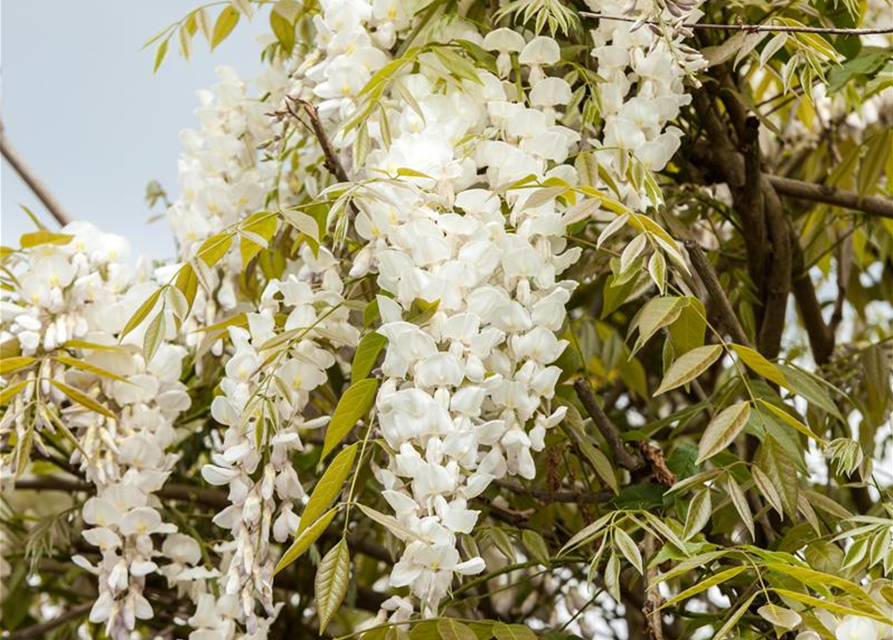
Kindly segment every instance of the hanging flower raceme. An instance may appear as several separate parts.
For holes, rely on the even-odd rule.
[[[222,393],[214,399],[211,410],[216,421],[228,427],[220,439],[214,433],[215,449],[212,459],[201,471],[208,484],[228,486],[231,505],[216,515],[213,523],[230,531],[229,539],[214,548],[222,557],[219,582],[221,599],[214,605],[220,611],[228,611],[230,639],[237,630],[236,622],[251,635],[268,626],[274,619],[280,605],[273,604],[272,581],[274,562],[269,539],[284,543],[297,529],[300,521],[296,511],[305,493],[291,461],[292,453],[304,450],[300,431],[325,426],[328,416],[305,416],[311,394],[328,380],[326,371],[336,363],[335,348],[356,346],[359,332],[348,322],[349,308],[344,305],[343,284],[337,270],[337,260],[323,247],[315,256],[308,245],[303,246],[300,261],[290,266],[279,280],[272,280],[264,291],[257,311],[247,314],[245,327],[229,327],[232,350],[220,386]],[[190,638],[203,638],[220,623],[219,616],[211,616]],[[212,604],[206,597],[200,601],[196,619],[204,620],[203,611]],[[264,613],[256,613],[258,600]]]
[[[144,267],[135,276],[125,262],[129,248],[123,238],[103,233],[87,223],[71,223],[58,234],[43,232],[24,236],[22,248],[10,267],[19,285],[3,301],[3,338],[18,344],[26,387],[3,418],[0,433],[5,441],[14,433],[18,442],[28,442],[45,456],[52,456],[43,441],[44,432],[76,440],[70,462],[96,489],[96,495],[87,500],[83,507],[84,539],[100,551],[101,559],[95,565],[79,554],[73,561],[98,576],[98,597],[90,613],[91,622],[104,623],[110,638],[129,638],[138,620],[152,618],[153,610],[144,594],[146,576],[158,570],[157,558],[166,554],[156,550],[152,536],[175,533],[176,526],[163,522],[154,493],[162,488],[177,458],[166,451],[175,443],[174,419],[191,404],[180,378],[185,348],[164,343],[148,363],[139,349],[140,331],[131,334],[123,345],[115,338],[154,285],[138,281],[147,277]],[[21,465],[28,452],[20,450],[15,465]]]

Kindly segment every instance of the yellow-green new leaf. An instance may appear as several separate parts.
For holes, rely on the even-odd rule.
[[[660,385],[653,395],[656,396],[683,385],[696,378],[718,360],[724,351],[721,345],[711,345],[693,349],[684,354],[674,361],[667,371]]]
[[[493,626],[492,631],[497,640],[536,640],[536,636],[527,626],[516,624],[507,624],[501,623]]]
[[[309,549],[312,544],[319,538],[334,518],[338,509],[331,509],[302,531],[295,540],[279,561],[272,576],[276,575],[288,566]]]
[[[732,348],[741,359],[752,371],[778,385],[785,388],[790,389],[790,385],[782,373],[778,366],[771,362],[757,351],[749,347],[733,343]]]
[[[301,522],[297,531],[298,536],[313,523],[328,509],[338,496],[341,491],[343,483],[349,475],[356,457],[358,445],[355,443],[339,452],[316,485],[301,516]]]
[[[22,248],[29,248],[45,244],[62,245],[68,244],[74,237],[73,235],[57,233],[54,233],[47,230],[39,230],[39,231],[23,234],[20,238],[20,244]]]
[[[68,366],[95,374],[99,376],[122,382],[129,382],[124,378],[112,372],[98,366],[66,356],[60,355],[54,355],[53,359]]]
[[[128,321],[122,331],[120,337],[121,340],[142,323],[142,322],[153,309],[158,301],[163,290],[163,287],[153,292],[140,306],[134,314]]]
[[[784,410],[763,399],[759,399],[760,404],[789,426],[819,443],[823,443],[823,439],[816,434],[805,424],[794,418],[791,414]]]
[[[714,417],[708,425],[699,443],[698,450],[698,457],[696,463],[699,464],[726,449],[734,440],[743,429],[750,416],[751,410],[749,401],[742,401],[729,406]]]
[[[50,379],[50,383],[70,399],[75,402],[90,410],[110,418],[115,419],[116,416],[107,408],[102,405],[82,392],[54,379]]]
[[[713,637],[712,640],[724,640],[747,611],[759,593],[750,596],[742,605],[737,608]]]
[[[355,382],[366,378],[373,367],[381,351],[387,343],[387,338],[379,333],[373,331],[366,334],[360,341],[355,352],[351,368],[351,380]]]
[[[318,568],[315,580],[315,593],[320,626],[320,634],[322,634],[330,621],[340,607],[346,594],[350,575],[350,554],[346,540],[342,538],[322,559]]]
[[[362,417],[366,415],[373,403],[378,386],[378,379],[364,379],[352,384],[341,397],[326,431],[322,455],[323,459],[338,445]]]
[[[14,357],[0,359],[0,375],[6,375],[27,367],[31,365],[37,361],[36,358],[27,356],[20,356]]]
[[[437,629],[439,636],[442,640],[477,640],[477,636],[471,628],[455,620],[447,618],[437,621]]]
[[[226,6],[223,10],[215,23],[210,44],[212,50],[218,46],[233,30],[236,26],[240,18],[240,14],[237,9],[232,6]]]
[[[0,391],[0,405],[5,405],[21,392],[31,381],[27,380],[24,380],[7,387]]]
[[[723,571],[697,583],[693,586],[681,592],[677,595],[663,604],[661,608],[665,608],[686,600],[712,587],[723,583],[733,578],[748,569],[748,566],[740,565]]]

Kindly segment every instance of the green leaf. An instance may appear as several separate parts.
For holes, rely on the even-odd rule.
[[[437,621],[437,630],[442,640],[477,640],[477,636],[471,628],[453,619],[442,619]]]
[[[746,612],[759,594],[760,593],[755,593],[748,598],[742,605],[738,607],[713,637],[712,640],[723,640],[736,625]]]
[[[744,492],[731,473],[727,475],[726,482],[727,491],[733,505],[747,528],[752,540],[755,540],[755,527],[752,513]]]
[[[693,349],[676,359],[666,373],[659,387],[653,395],[657,396],[670,390],[685,384],[697,377],[719,359],[723,351],[722,345],[712,345]]]
[[[288,566],[309,549],[312,544],[319,538],[335,517],[338,509],[330,509],[311,525],[303,529],[292,544],[279,561],[272,576],[276,575]]]
[[[300,536],[302,532],[318,519],[333,503],[340,493],[344,482],[349,475],[356,457],[358,445],[355,443],[339,452],[316,485],[304,509],[296,535]]]
[[[741,401],[728,407],[714,417],[708,425],[698,445],[698,457],[695,464],[700,464],[706,460],[723,451],[729,446],[743,429],[750,417],[751,410],[749,401]]]
[[[792,629],[798,626],[802,621],[802,617],[797,613],[793,611],[777,605],[770,603],[758,608],[759,615],[774,625],[786,629]]]
[[[527,626],[516,624],[507,624],[501,623],[493,626],[492,631],[497,640],[536,640],[536,636]]]
[[[860,163],[858,182],[858,192],[860,197],[866,196],[877,188],[885,164],[890,156],[893,145],[893,131],[887,129],[871,137],[867,143],[867,150]]]
[[[683,535],[683,540],[687,541],[693,537],[703,529],[709,521],[712,513],[712,505],[710,492],[710,488],[704,488],[696,494],[689,506],[686,519]]]
[[[49,379],[50,384],[55,387],[70,399],[75,402],[90,410],[112,419],[117,417],[108,409],[82,392],[67,385],[55,379]]]
[[[379,383],[377,379],[363,379],[352,384],[341,397],[326,431],[322,455],[322,460],[338,445],[356,424],[362,418],[367,414],[373,403]]]
[[[873,607],[872,599],[861,587],[845,579],[808,568],[788,565],[778,562],[769,562],[766,567],[771,570],[781,572],[794,578],[813,589],[820,592],[827,592],[828,588],[836,588],[854,597],[864,603]]]
[[[320,635],[324,632],[326,627],[341,605],[347,592],[350,572],[350,554],[346,540],[342,538],[322,559],[318,568],[315,580],[315,594],[320,625]]]
[[[206,239],[200,247],[196,255],[200,259],[209,267],[213,267],[217,262],[225,256],[232,243],[232,236],[227,233],[220,233]]]
[[[121,340],[142,323],[142,322],[154,308],[163,290],[163,287],[153,292],[140,306],[134,314],[128,321],[122,331],[120,337]]]
[[[770,504],[777,512],[780,515],[784,516],[784,509],[780,494],[774,485],[770,477],[757,466],[751,467],[752,476],[757,487]]]
[[[532,529],[524,529],[522,533],[522,543],[527,551],[529,556],[534,560],[545,566],[550,566],[550,556],[548,547],[545,541],[541,535]]]
[[[143,346],[143,355],[146,362],[150,362],[163,341],[165,333],[165,315],[163,311],[155,316],[148,326],[144,335]]]
[[[646,303],[630,324],[629,334],[638,329],[639,335],[631,351],[631,356],[644,346],[647,342],[658,330],[671,324],[679,317],[685,304],[685,299],[677,297],[661,297],[653,298]]]
[[[240,14],[237,9],[231,6],[226,6],[218,17],[214,26],[210,45],[212,50],[216,48],[233,30],[239,22]]]
[[[628,533],[618,527],[613,530],[614,542],[617,547],[628,561],[633,565],[640,574],[644,574],[643,562],[641,554],[637,546]]]
[[[846,606],[842,604],[828,600],[817,598],[813,596],[799,592],[775,587],[774,591],[779,595],[802,603],[817,608],[824,609],[839,616],[846,616],[851,615],[870,618],[886,624],[890,622],[889,618],[872,611],[868,611],[863,608],[858,609]]]
[[[383,526],[396,537],[403,541],[411,541],[419,539],[418,535],[413,531],[401,523],[393,516],[385,514],[365,505],[357,503],[357,506],[365,515],[374,521]]]
[[[366,334],[360,341],[355,352],[351,367],[351,380],[355,382],[362,379],[366,378],[373,367],[381,351],[387,343],[387,338],[380,334],[374,331]]]
[[[704,580],[698,582],[693,586],[681,592],[677,595],[663,604],[661,609],[671,606],[688,599],[714,586],[724,583],[740,574],[748,569],[749,567],[742,565],[727,569]]]
[[[768,360],[761,354],[757,351],[749,347],[733,343],[732,348],[746,365],[753,371],[759,375],[782,387],[790,389],[790,385],[778,367],[778,366]]]
[[[792,519],[796,518],[798,501],[797,496],[799,489],[799,482],[796,469],[793,462],[788,454],[777,442],[773,437],[767,436],[758,451],[756,458],[756,464],[768,477],[779,493],[785,514]]]

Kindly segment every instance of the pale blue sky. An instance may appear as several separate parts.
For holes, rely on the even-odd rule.
[[[243,19],[228,39],[212,53],[199,34],[191,61],[180,58],[174,38],[167,60],[154,77],[151,72],[154,51],[139,49],[149,37],[200,4],[201,0],[3,0],[0,9],[1,64],[0,107],[7,138],[56,195],[73,218],[92,221],[104,230],[128,236],[135,254],[161,259],[173,255],[173,246],[165,221],[146,223],[151,214],[142,197],[148,180],[158,179],[173,199],[177,195],[176,164],[180,149],[178,130],[195,125],[196,90],[215,83],[214,69],[221,64],[233,65],[243,77],[255,77],[261,69],[256,36],[267,29],[267,12],[260,13],[250,24]],[[53,221],[4,160],[0,176],[1,244],[16,245],[20,234],[32,226],[17,204],[24,203],[51,225]]]

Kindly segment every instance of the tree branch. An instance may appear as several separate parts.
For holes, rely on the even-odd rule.
[[[340,182],[349,182],[349,178],[334,149],[322,124],[316,107],[310,103],[304,100],[289,97],[288,99],[301,107],[307,115],[310,127],[321,147],[325,158],[324,163],[326,167],[336,178]],[[297,118],[298,116],[289,105],[288,110],[293,117]]]
[[[728,31],[742,31],[750,33],[762,32],[781,33],[805,33],[858,36],[893,33],[893,28],[835,28],[757,24],[722,24],[700,23],[684,23],[683,27],[699,30]],[[631,16],[622,16],[610,15],[588,12],[579,12],[579,16],[604,20],[660,26],[665,23],[653,20],[645,20]]]
[[[77,606],[51,620],[0,636],[1,640],[27,640],[43,638],[50,631],[61,625],[85,615],[89,612],[94,603],[88,602]]]
[[[574,388],[579,399],[606,441],[611,448],[615,458],[621,466],[631,471],[639,469],[645,464],[640,456],[629,451],[626,447],[617,428],[610,420],[598,403],[588,382],[582,378],[577,378],[574,383]]]
[[[806,182],[764,173],[764,177],[773,187],[778,194],[785,196],[822,203],[862,212],[871,215],[893,219],[893,201],[877,196],[868,196],[860,197],[857,193],[823,185]]]
[[[734,340],[739,344],[750,347],[750,342],[719,282],[715,271],[699,245],[695,241],[689,240],[684,243],[695,270],[717,308],[720,316],[728,328]]]
[[[7,140],[4,127],[0,122],[0,152],[14,170],[41,202],[60,225],[64,226],[71,222],[71,218],[56,199],[46,186],[30,168],[23,159]]]

